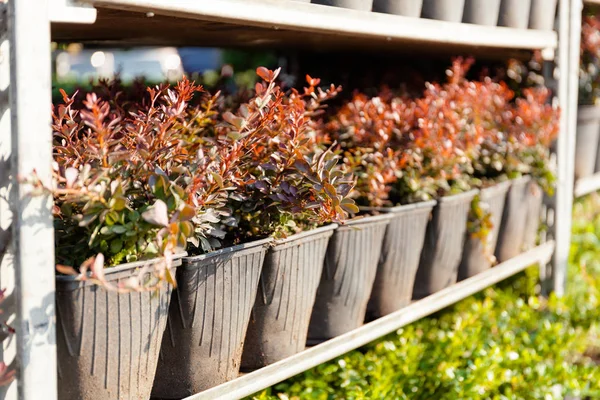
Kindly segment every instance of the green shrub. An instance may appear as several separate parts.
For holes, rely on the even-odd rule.
[[[600,199],[593,197],[575,205],[575,210],[568,293],[561,300],[552,295],[548,301],[538,295],[538,268],[530,268],[524,273],[485,291],[429,318],[418,321],[378,341],[324,364],[255,395],[253,399],[460,399],[562,399],[567,394],[600,397],[599,337],[600,307]]]

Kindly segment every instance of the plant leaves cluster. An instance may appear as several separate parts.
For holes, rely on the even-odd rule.
[[[101,83],[102,97],[92,90],[82,103],[63,92],[63,103],[54,108],[53,115],[55,173],[52,187],[35,182],[42,189],[52,191],[55,203],[54,212],[56,231],[57,263],[68,266],[81,265],[83,270],[92,270],[94,279],[102,281],[103,276],[98,270],[104,263],[92,258],[99,253],[108,266],[165,256],[169,259],[180,250],[204,253],[222,245],[271,235],[282,236],[333,221],[340,222],[357,209],[353,201],[347,197],[354,184],[352,176],[343,172],[338,164],[339,156],[321,147],[314,119],[323,109],[323,102],[335,96],[340,89],[332,86],[326,90],[318,88],[320,80],[307,77],[308,86],[302,91],[284,92],[276,82],[278,72],[260,68],[256,71],[262,81],[256,84],[254,95],[233,114],[219,95],[212,96],[185,78],[175,86],[161,85],[149,89],[135,102],[120,89],[120,82]],[[73,268],[61,267],[61,272],[73,272]],[[161,270],[159,278],[169,274]]]

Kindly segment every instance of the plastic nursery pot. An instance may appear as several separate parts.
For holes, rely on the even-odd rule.
[[[546,30],[553,30],[555,20],[557,5],[557,0],[531,0],[531,7],[529,19],[529,29]]]
[[[436,204],[436,200],[388,208],[379,208],[374,210],[391,214],[392,218],[388,224],[384,238],[376,276],[367,310],[369,320],[389,314],[406,306],[410,303],[412,296],[414,283],[425,238],[426,228],[433,208]]]
[[[478,191],[472,190],[467,192],[451,196],[442,197],[433,211],[432,217],[427,227],[424,244],[415,281],[413,293],[413,299],[421,299],[457,282],[458,274],[458,268],[461,261],[467,225],[467,220],[472,200]]]
[[[501,3],[498,21],[498,25],[501,26],[522,29],[527,29],[529,22],[529,18],[531,6],[531,0],[502,0]]]
[[[500,6],[500,0],[466,0],[463,18],[463,22],[480,25],[493,26],[497,26]]]
[[[172,286],[165,283],[157,292],[143,292],[121,293],[106,290],[90,282],[81,282],[70,276],[57,276],[56,282],[58,384],[58,398],[65,399],[104,400],[109,399],[149,399],[151,392],[162,339],[167,319]],[[104,269],[106,280],[116,284],[138,274],[140,267],[159,262],[159,260],[147,260]],[[181,259],[175,259],[173,266],[181,265]]]
[[[414,17],[418,18],[421,14],[423,1],[421,0],[373,0],[373,11],[382,13],[386,13],[410,17]]]
[[[465,0],[423,0],[422,17],[424,18],[448,21],[453,22],[461,22],[462,20]]]
[[[535,181],[531,180],[529,185],[529,189],[527,201],[528,212],[524,231],[523,246],[523,250],[528,250],[536,246],[537,242],[537,236],[540,224],[542,207],[544,198],[543,190],[540,187]]]
[[[310,323],[308,337],[310,342],[319,342],[345,333],[361,326],[364,321],[368,302],[377,270],[384,234],[392,215],[386,214],[352,220],[337,228],[329,242],[323,271],[318,289]]]
[[[462,258],[459,268],[459,280],[465,279],[491,268],[501,222],[502,218],[506,195],[511,183],[509,180],[480,190],[480,202],[484,203],[491,215],[492,228],[488,235],[485,245],[480,238],[474,238],[468,231],[466,234]]]
[[[518,255],[522,252],[524,242],[526,221],[529,213],[528,204],[528,200],[530,189],[529,187],[531,179],[528,175],[517,179],[513,180],[507,195],[498,237],[495,255],[498,262],[504,262]]]
[[[575,177],[578,178],[589,176],[593,174],[595,170],[599,144],[600,128],[600,106],[590,105],[578,106],[576,139],[575,160]]]
[[[265,366],[302,351],[305,347],[310,319],[322,271],[328,243],[337,225],[334,224],[293,235],[285,239],[275,241],[267,253],[260,279],[258,293],[252,311],[242,357],[242,370],[252,370]]]
[[[163,399],[180,398],[189,396],[238,377],[244,340],[251,310],[255,300],[259,279],[270,238],[227,248],[202,255],[183,258],[183,264],[177,271],[177,287],[172,296],[166,332],[164,334],[152,396]]]
[[[318,4],[338,7],[351,9],[355,10],[366,11],[372,11],[373,0],[312,0],[312,4]]]

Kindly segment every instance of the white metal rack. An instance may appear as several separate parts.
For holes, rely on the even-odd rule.
[[[551,263],[552,289],[559,294],[563,292],[570,241],[574,150],[576,118],[580,23],[583,0],[559,0],[559,32],[477,26],[362,12],[280,0],[81,0],[0,0],[0,34],[3,40],[0,50],[0,217],[1,286],[9,285],[13,269],[16,279],[13,296],[16,305],[8,311],[16,315],[17,343],[4,352],[5,361],[16,348],[15,364],[18,368],[18,394],[13,386],[4,397],[31,400],[56,399],[56,379],[53,236],[50,198],[28,198],[30,188],[16,178],[35,172],[43,179],[48,179],[51,161],[51,134],[49,122],[50,96],[50,40],[62,40],[130,44],[164,44],[225,46],[234,43],[245,46],[301,46],[326,49],[331,48],[368,49],[372,51],[413,50],[444,52],[469,52],[479,56],[508,57],[539,49],[547,56],[555,55],[558,74],[558,100],[563,110],[557,155],[558,179],[552,240],[473,278],[466,280],[352,332],[309,349],[297,355],[192,397],[196,399],[237,398],[248,395],[358,347],[473,294],[518,272],[530,265]],[[576,195],[600,188],[600,178],[595,178],[594,183],[578,182]]]

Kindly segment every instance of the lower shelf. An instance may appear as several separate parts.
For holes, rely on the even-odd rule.
[[[577,198],[591,193],[600,190],[600,172],[590,176],[577,179],[574,189],[574,196]]]
[[[476,276],[469,278],[389,315],[376,320],[348,333],[322,343],[281,361],[242,376],[236,379],[187,398],[186,400],[219,399],[239,399],[252,394],[337,357],[371,342],[400,328],[438,311],[476,293],[513,275],[535,264],[547,264],[550,260],[554,251],[554,242],[547,242]]]

